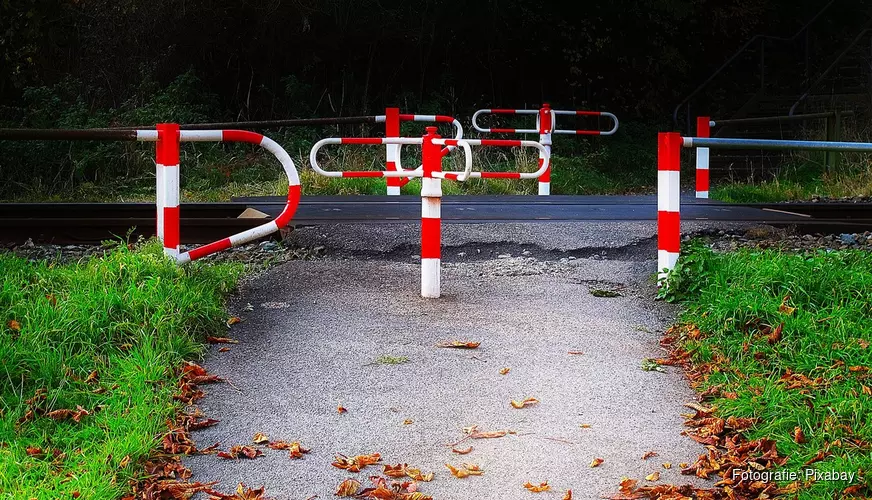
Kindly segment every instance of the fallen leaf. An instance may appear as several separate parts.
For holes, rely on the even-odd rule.
[[[457,454],[464,455],[472,452],[474,448],[470,446],[470,447],[463,449],[452,448],[452,452],[456,453]]]
[[[407,419],[403,421],[403,425],[409,425],[413,423],[413,420],[409,419]]]
[[[583,355],[583,352],[581,351],[568,351],[568,354],[571,355]]]
[[[225,352],[229,352],[230,350],[230,348],[228,347],[222,347],[218,349],[218,352],[224,353]]]
[[[784,325],[785,324],[781,323],[767,336],[768,343],[772,346],[782,340],[782,333]]]
[[[485,439],[500,438],[506,436],[509,432],[505,430],[499,430],[497,431],[486,431],[482,432],[478,431],[472,431],[469,435],[470,438],[475,439]]]
[[[41,448],[32,446],[28,446],[26,449],[26,454],[29,456],[33,457],[37,457],[43,455],[43,452]]]
[[[341,483],[333,495],[339,497],[351,497],[355,496],[360,489],[361,483],[356,479],[347,479]]]
[[[131,459],[130,455],[125,455],[119,463],[119,468],[126,468],[129,463],[130,463]]]
[[[498,372],[502,375],[505,375],[509,373],[511,368],[505,367]]]
[[[625,476],[619,484],[621,493],[628,494],[635,490],[638,481],[626,477]]]
[[[255,489],[249,488],[244,485],[244,483],[239,483],[234,494],[230,495],[223,494],[210,489],[205,491],[210,495],[208,500],[267,500],[265,496],[265,491],[263,487]],[[194,492],[190,494],[180,495],[171,495],[172,498],[185,499],[190,498]]]
[[[82,417],[91,414],[87,410],[77,405],[77,410],[65,409],[60,409],[48,412],[45,416],[54,420],[59,421],[70,419],[76,422],[80,422]]]
[[[53,294],[48,294],[45,296],[46,298],[52,306],[56,306],[57,304],[57,299],[55,295]]]
[[[432,472],[424,474],[420,469],[414,468],[407,468],[406,471],[407,476],[415,481],[429,482],[433,480],[435,474]]]
[[[398,464],[394,466],[388,465],[390,464],[385,464],[383,470],[383,474],[388,477],[399,478],[405,477],[407,474],[407,464]]]
[[[788,295],[783,298],[781,305],[779,307],[779,312],[787,315],[791,315],[795,312],[796,308],[788,305],[787,303],[791,296]]]
[[[442,342],[435,347],[446,348],[453,348],[474,349],[479,348],[480,342],[465,341],[461,341],[453,340],[455,341]]]
[[[679,463],[679,468],[685,469],[690,465],[687,463]]]
[[[595,468],[602,464],[605,461],[601,458],[594,458],[591,463],[590,466],[591,468]]]
[[[646,476],[645,478],[647,481],[654,482],[658,481],[660,478],[660,471],[656,471]]]
[[[824,450],[820,450],[816,455],[803,464],[803,466],[807,466],[820,461],[824,460],[828,456],[832,454],[829,452]]]
[[[238,344],[239,341],[231,338],[225,337],[221,337],[207,336],[206,341],[211,344]]]
[[[337,412],[340,414],[346,413],[347,411],[347,409],[340,405],[338,406],[337,407]]]
[[[510,403],[513,408],[520,409],[532,405],[539,403],[538,399],[531,397],[520,402],[512,400]]]
[[[368,465],[373,465],[381,460],[379,452],[367,455],[358,455],[352,458],[348,458],[347,456],[340,454],[336,454],[334,462],[331,463],[335,467],[353,472],[358,472]]]
[[[644,453],[642,457],[642,460],[646,460],[649,458],[653,457],[658,456],[658,453],[653,451],[648,451]]]
[[[219,423],[219,421],[215,419],[208,418],[201,420],[191,420],[187,425],[187,430],[199,430]]]
[[[483,471],[478,465],[463,463],[460,468],[456,468],[449,464],[445,464],[454,476],[460,478],[464,478],[473,475],[483,475]]]
[[[236,459],[243,458],[254,459],[264,454],[261,450],[245,445],[234,445],[229,451],[223,452],[225,451],[218,452],[216,456],[223,459]]]
[[[21,327],[20,323],[18,321],[14,320],[10,320],[7,324],[10,329],[14,331],[20,331]]]
[[[794,441],[798,444],[802,444],[806,442],[806,438],[805,437],[801,427],[799,426],[795,426],[793,436],[794,434]]]
[[[562,500],[572,500],[572,490],[567,490],[567,491],[563,497]]]
[[[580,424],[579,427],[584,429],[591,428],[591,424]]]
[[[85,378],[84,383],[88,384],[92,384],[98,382],[99,378],[98,371],[94,370]]]
[[[528,491],[539,493],[537,492],[542,492],[550,490],[550,486],[548,485],[547,481],[541,483],[537,486],[532,484],[529,482],[525,483],[524,486]]]
[[[268,436],[262,433],[258,432],[254,435],[253,439],[253,443],[258,444],[268,444],[270,440]]]
[[[81,495],[81,493],[77,490],[76,490],[72,492],[71,495],[74,499],[78,499]]]
[[[233,316],[228,319],[226,323],[228,327],[241,322],[241,318],[237,317],[238,316]]]
[[[358,481],[350,478],[343,481],[339,486],[336,491],[334,495],[340,497],[352,497],[358,494],[362,484]]]
[[[672,465],[672,463],[663,463],[662,465],[664,469],[671,469]]]

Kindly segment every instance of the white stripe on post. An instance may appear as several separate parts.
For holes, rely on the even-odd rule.
[[[658,134],[658,232],[658,286],[662,286],[669,274],[674,268],[679,257],[681,237],[680,230],[680,153],[683,145],[681,136],[677,133],[671,132]]]
[[[696,198],[709,198],[709,193],[708,186],[710,177],[709,168],[709,148],[696,148],[696,161],[697,177],[700,181],[705,180],[705,183],[699,181],[696,192]],[[699,172],[703,170],[706,172]]]

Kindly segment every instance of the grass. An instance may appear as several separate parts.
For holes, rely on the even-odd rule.
[[[696,243],[684,254],[669,284],[667,298],[685,303],[681,322],[698,326],[703,336],[696,340],[685,339],[684,348],[694,353],[695,363],[713,363],[714,369],[697,389],[706,390],[716,386],[728,397],[718,397],[712,402],[723,416],[756,417],[760,422],[746,434],[751,439],[766,437],[776,440],[779,454],[790,456],[784,470],[805,470],[804,464],[823,450],[832,454],[808,467],[816,469],[855,472],[872,470],[872,377],[872,324],[869,320],[872,300],[872,253],[860,251],[817,252],[804,254],[746,250],[720,255]],[[848,484],[837,482],[817,482],[802,489],[799,499],[837,498]],[[788,388],[782,377],[790,373],[809,377],[796,388]],[[783,323],[782,339],[767,338],[766,331]],[[793,435],[798,427],[808,441],[799,444]],[[872,476],[864,479],[867,490],[872,484]]]
[[[400,356],[382,355],[375,360],[375,364],[386,365],[396,365],[403,364],[409,362],[409,358],[405,356]]]
[[[31,262],[8,254],[0,254],[0,365],[0,497],[16,499],[57,498],[117,499],[130,489],[128,481],[141,477],[143,460],[151,454],[179,406],[172,400],[178,379],[175,370],[182,360],[202,354],[202,336],[225,329],[224,296],[234,287],[241,270],[240,266],[218,265],[177,266],[162,256],[159,244],[150,243],[131,250],[123,244],[107,251],[105,255],[76,263]],[[80,407],[90,412],[79,421],[48,419],[47,411]]]

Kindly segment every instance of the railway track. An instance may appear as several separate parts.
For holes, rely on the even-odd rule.
[[[35,242],[67,243],[92,243],[128,235],[152,236],[155,232],[155,205],[151,203],[0,203],[0,241],[7,244],[21,243],[29,239]],[[657,221],[657,199],[651,196],[447,196],[443,198],[443,222],[448,223],[610,221]],[[855,232],[872,230],[872,205],[850,203],[728,204],[707,200],[702,202],[689,198],[682,204],[682,220],[742,222],[796,227],[803,232]],[[420,220],[420,198],[415,196],[303,196],[292,226],[342,223],[413,223]],[[284,206],[285,199],[277,197],[238,198],[226,203],[188,203],[181,206],[181,234],[183,243],[206,243],[254,227],[277,215]]]

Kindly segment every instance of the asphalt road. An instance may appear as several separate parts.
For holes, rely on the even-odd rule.
[[[673,308],[651,300],[655,291],[649,277],[655,270],[649,232],[637,233],[635,224],[567,225],[555,233],[553,225],[526,224],[526,233],[511,225],[457,225],[443,236],[452,261],[443,266],[443,298],[436,300],[419,299],[419,268],[408,240],[415,235],[414,227],[391,226],[401,234],[385,245],[386,233],[360,226],[308,228],[294,237],[324,242],[345,241],[345,249],[323,260],[289,262],[247,281],[231,308],[244,320],[228,333],[241,342],[222,354],[213,346],[204,366],[234,383],[209,386],[200,407],[220,424],[194,434],[199,446],[249,444],[257,431],[276,439],[298,440],[312,451],[302,460],[290,460],[285,452],[265,449],[265,456],[252,460],[222,460],[210,455],[187,458],[197,480],[217,480],[227,492],[239,482],[266,487],[268,495],[280,499],[330,498],[343,480],[353,476],[365,483],[382,470],[376,466],[354,475],[329,465],[336,453],[349,455],[380,453],[385,464],[405,463],[436,475],[419,489],[439,500],[559,498],[571,487],[575,499],[592,499],[616,491],[623,476],[639,479],[659,469],[662,482],[685,483],[677,464],[693,461],[704,449],[681,434],[683,405],[695,398],[680,373],[642,371],[642,360],[662,355],[657,338],[673,318]],[[472,446],[474,451],[460,457],[447,445],[464,437],[462,428],[475,425],[482,431],[510,430],[516,433],[499,439],[465,440],[458,448]],[[485,472],[481,477],[452,478],[444,464],[477,463]],[[435,344],[452,340],[482,342],[476,350],[443,349]],[[525,482],[548,482],[554,491],[535,495],[522,487]],[[535,397],[541,402],[525,409],[512,409],[509,401]],[[611,289],[622,295],[612,298],[592,296],[591,289]],[[488,257],[499,242],[510,252]],[[372,250],[365,258],[348,257],[364,247]],[[614,259],[598,253],[609,244]],[[598,250],[589,258],[573,258],[591,249]],[[597,469],[589,466],[595,457],[605,460]],[[642,461],[646,451],[660,455]],[[350,227],[363,228],[349,236]],[[338,404],[349,410],[339,415]]]

